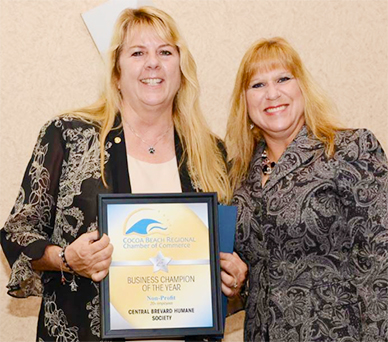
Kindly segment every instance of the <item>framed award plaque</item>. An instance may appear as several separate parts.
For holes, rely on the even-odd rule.
[[[186,336],[223,336],[219,258],[217,204],[217,197],[215,193],[180,193],[174,194],[99,194],[99,225],[101,234],[107,234],[114,247],[109,274],[101,283],[101,338],[151,339],[164,338],[182,338]]]

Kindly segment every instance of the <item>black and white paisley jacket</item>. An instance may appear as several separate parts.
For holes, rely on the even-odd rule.
[[[236,249],[249,266],[249,293],[246,306],[245,331],[245,341],[298,342],[326,341],[349,342],[357,341],[382,342],[388,339],[388,165],[386,157],[378,141],[370,131],[364,129],[339,131],[336,136],[336,151],[333,159],[329,159],[325,156],[322,143],[308,134],[304,126],[296,138],[288,147],[278,162],[264,187],[261,180],[261,155],[264,148],[264,141],[257,145],[246,181],[235,193],[234,202],[238,207],[238,220],[236,234]]]
[[[58,117],[47,122],[41,130],[30,161],[27,167],[15,205],[1,232],[1,245],[11,267],[11,273],[7,292],[14,297],[42,296],[42,303],[38,322],[37,341],[100,341],[100,331],[99,285],[90,279],[80,277],[76,280],[78,287],[77,292],[72,292],[70,286],[61,284],[61,272],[35,272],[31,267],[31,261],[42,257],[46,246],[50,244],[64,246],[72,242],[83,233],[97,229],[97,193],[131,193],[129,180],[124,135],[122,130],[112,130],[107,139],[105,147],[106,165],[106,175],[109,188],[104,187],[101,181],[99,139],[98,129],[90,123],[67,117]],[[175,147],[182,189],[183,193],[196,191],[192,183],[185,160],[180,166],[183,154],[183,150],[177,134],[175,134]]]

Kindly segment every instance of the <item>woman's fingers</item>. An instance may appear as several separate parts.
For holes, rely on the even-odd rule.
[[[96,272],[91,275],[91,279],[95,282],[99,282],[101,281],[107,276],[109,268],[107,269],[106,269]]]
[[[94,241],[90,240],[90,252],[93,254],[97,253],[107,247],[110,243],[110,239],[106,234],[102,234],[104,235],[99,239],[95,240]]]
[[[222,282],[221,284],[222,288],[222,292],[227,296],[230,297],[236,295],[238,292],[238,287],[237,283],[234,278],[234,277],[230,275],[224,271],[221,271],[221,278]],[[235,284],[236,286],[236,287],[234,286]]]
[[[108,236],[104,234],[101,239],[98,240],[98,232],[84,233],[66,248],[66,259],[71,268],[79,275],[91,278],[94,273],[104,271],[108,271],[113,251],[113,247]]]
[[[237,279],[232,275],[222,270],[221,273],[221,277],[222,283],[223,283],[227,286],[231,288],[234,288],[238,286],[237,281]]]
[[[248,269],[247,266],[240,258],[236,253],[226,253],[220,252],[220,264],[222,271],[221,270],[222,289],[225,295],[229,296],[233,296],[239,293],[240,290],[245,281]]]

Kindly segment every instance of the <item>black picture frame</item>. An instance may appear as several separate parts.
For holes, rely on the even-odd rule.
[[[207,217],[207,223],[205,218],[201,219],[208,228],[207,235],[208,242],[197,246],[197,237],[184,239],[191,241],[195,252],[200,247],[207,245],[208,265],[199,269],[206,269],[206,272],[199,272],[199,276],[178,276],[172,277],[164,276],[165,270],[175,261],[170,261],[167,267],[162,261],[162,268],[157,263],[153,263],[153,273],[159,267],[156,273],[163,272],[161,276],[151,275],[136,277],[127,276],[127,272],[137,270],[145,271],[149,265],[141,267],[126,264],[136,263],[131,256],[129,261],[115,261],[114,256],[108,275],[100,283],[101,329],[101,337],[105,339],[124,338],[129,340],[144,339],[178,339],[188,336],[223,337],[223,328],[221,285],[219,253],[217,197],[216,193],[204,193],[177,193],[155,194],[99,194],[98,199],[98,206],[99,214],[98,218],[100,234],[106,234],[111,237],[111,241],[115,249],[121,248],[121,253],[125,254],[124,247],[132,249],[128,254],[135,253],[140,255],[144,250],[149,251],[154,244],[145,244],[146,238],[141,239],[141,234],[154,234],[155,238],[149,241],[165,241],[169,235],[164,230],[162,237],[157,237],[158,233],[143,230],[143,226],[139,228],[140,223],[147,222],[152,219],[133,219],[137,215],[163,215],[159,223],[164,220],[170,222],[169,216],[173,221],[179,212],[178,217],[185,217],[182,212],[190,216],[193,208],[199,208],[202,216]],[[194,311],[187,313],[193,316],[190,320],[180,313],[179,305],[169,309],[168,302],[153,301],[153,308],[146,306],[120,309],[123,314],[117,312],[117,306],[123,306],[121,298],[131,302],[139,299],[143,294],[140,290],[133,291],[128,289],[139,281],[145,282],[142,286],[143,290],[150,287],[155,288],[181,288],[187,285],[199,289],[209,287],[210,278],[210,288],[203,293],[195,290],[188,293],[179,292],[181,300],[170,294],[178,292],[171,291],[159,297],[153,295],[144,297],[151,298],[172,298],[178,302],[184,300],[193,300],[197,297],[201,299],[208,298],[204,305],[207,309],[203,315],[203,306],[195,311],[194,307],[198,301],[192,307],[182,306],[183,310]],[[208,280],[191,285],[176,283],[171,284],[166,281],[154,287],[153,281],[161,281],[167,279],[179,279],[179,278],[194,282],[200,277]],[[125,234],[135,234],[136,238],[124,238],[121,246],[120,234],[124,235],[129,216],[132,221],[138,220]],[[141,321],[148,322],[145,327],[138,327],[128,320],[133,318],[145,317]],[[164,320],[170,319],[179,321],[181,317],[183,321],[176,326],[163,322],[164,327],[160,326],[159,319]],[[158,246],[187,246],[192,244],[173,244],[165,243]],[[174,269],[197,270],[196,265],[182,267]],[[168,223],[161,227],[155,226],[156,231],[164,229],[171,230]],[[120,232],[120,223],[127,214],[127,218],[124,225],[125,229]],[[204,228],[198,229],[201,234],[200,241],[204,241]],[[116,281],[117,277],[114,272],[121,272],[120,281]],[[120,291],[126,292],[118,300],[117,295]],[[189,228],[181,224],[180,230],[184,228],[187,232]],[[175,263],[186,262],[193,262],[193,260],[182,260]],[[127,281],[130,285],[124,284],[123,277],[127,277]],[[177,231],[177,223],[170,225]],[[162,309],[173,310],[167,314]],[[131,251],[141,247],[142,251]],[[164,261],[170,259],[165,257],[161,251]],[[150,323],[150,319],[155,320],[157,316],[157,321]],[[149,263],[149,261],[141,261],[137,263]],[[122,288],[116,289],[118,282]],[[136,242],[130,246],[128,241]],[[199,219],[193,218],[193,222],[197,222]],[[183,248],[181,253],[187,252]],[[155,313],[154,309],[161,309]],[[134,232],[129,230],[138,229]],[[153,208],[163,208],[157,210]],[[112,287],[115,287],[114,293]]]

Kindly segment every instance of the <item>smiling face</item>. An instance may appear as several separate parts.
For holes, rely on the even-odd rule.
[[[253,123],[260,128],[265,139],[281,140],[287,143],[291,142],[304,124],[304,99],[297,80],[294,77],[287,69],[279,67],[272,70],[262,72],[258,71],[253,76],[246,91],[246,97],[249,116]]]
[[[119,64],[121,72],[118,86],[122,95],[124,108],[129,107],[137,111],[144,109],[149,109],[172,110],[173,101],[181,83],[180,58],[179,53],[176,47],[165,41],[150,27],[134,28],[124,44],[122,51],[119,58]]]

